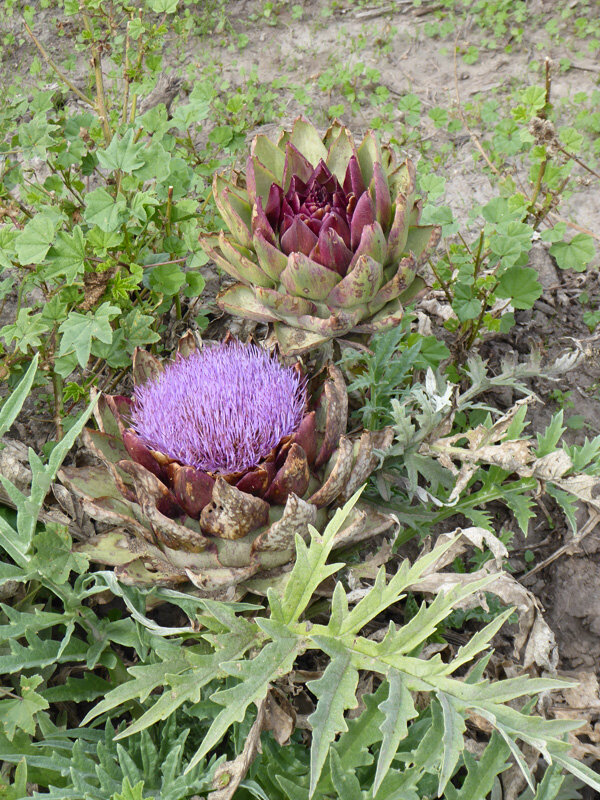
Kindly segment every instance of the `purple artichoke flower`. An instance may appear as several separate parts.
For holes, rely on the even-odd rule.
[[[243,472],[257,465],[283,438],[297,431],[304,415],[306,402],[306,383],[297,369],[282,367],[274,357],[255,345],[243,345],[235,341],[206,347],[166,366],[156,379],[135,388],[132,409],[132,426],[142,443],[152,450],[159,451],[173,460],[206,472],[225,474]]]
[[[64,467],[60,478],[82,501],[88,514],[116,527],[76,546],[94,561],[114,566],[119,579],[131,584],[172,586],[191,581],[199,591],[211,595],[234,587],[258,574],[274,575],[293,560],[297,535],[308,537],[308,525],[324,526],[329,506],[347,499],[363,484],[377,463],[376,451],[391,445],[393,431],[364,432],[357,443],[345,436],[348,398],[344,380],[338,368],[329,366],[329,375],[310,385],[297,367],[287,368],[259,347],[234,341],[198,348],[191,333],[181,339],[174,361],[162,363],[144,350],[136,349],[133,362],[134,397],[101,395],[95,414],[99,430],[85,429],[82,438],[89,449],[105,466]],[[388,529],[392,523],[389,516],[358,506],[355,516],[339,535],[339,547]]]
[[[365,213],[355,215],[357,197],[365,191],[359,171],[353,191],[352,180],[358,160],[353,156],[348,167],[344,189],[322,159],[313,171],[308,181],[304,183],[297,175],[293,176],[288,191],[284,194],[283,189],[275,183],[272,184],[265,214],[274,234],[279,234],[281,250],[288,256],[293,252],[301,252],[320,264],[344,276],[353,257],[352,240],[360,241],[361,228],[365,223]],[[260,217],[261,200],[257,197],[258,214]],[[366,212],[372,223],[371,207]]]
[[[216,173],[213,183],[214,200],[230,232],[201,238],[206,252],[239,283],[219,294],[217,304],[230,313],[272,324],[282,352],[288,354],[304,352],[330,339],[351,333],[370,334],[398,324],[403,314],[402,303],[426,285],[415,273],[435,249],[440,237],[439,226],[420,226],[421,202],[416,196],[415,169],[409,159],[398,165],[390,148],[380,147],[372,131],[367,133],[358,147],[348,130],[335,121],[323,138],[307,120],[298,118],[290,131],[283,131],[276,145],[261,134],[254,139],[245,173],[234,173],[230,180]]]

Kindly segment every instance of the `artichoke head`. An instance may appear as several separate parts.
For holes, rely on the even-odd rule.
[[[309,525],[322,531],[333,507],[347,500],[365,482],[377,464],[379,452],[392,445],[392,429],[375,432],[364,431],[357,440],[346,436],[348,397],[343,377],[335,365],[329,367],[326,379],[311,392],[304,378],[297,384],[307,392],[291,430],[251,464],[229,471],[184,462],[181,429],[167,417],[177,416],[168,408],[158,408],[148,400],[146,405],[176,445],[158,450],[136,413],[143,394],[163,379],[173,384],[176,366],[203,353],[189,333],[180,342],[176,361],[165,364],[139,348],[134,354],[134,397],[101,395],[95,412],[98,429],[84,429],[83,440],[88,450],[100,459],[101,465],[63,468],[59,476],[66,487],[81,499],[84,510],[107,530],[75,546],[94,562],[112,566],[118,578],[126,584],[172,587],[191,583],[200,596],[239,597],[238,587],[260,579],[273,579],[288,570],[294,560],[296,537],[309,538]],[[395,519],[359,502],[338,534],[336,546],[345,546],[390,530]],[[197,438],[222,444],[222,431],[202,428]],[[271,411],[264,411],[270,428],[276,427]],[[253,423],[250,416],[241,421],[250,429]],[[256,404],[263,409],[265,398],[256,397]],[[226,426],[235,431],[235,420],[229,419]],[[177,404],[188,402],[176,395]],[[224,387],[212,386],[210,391],[219,391]],[[181,418],[191,419],[188,409]]]
[[[425,285],[416,273],[439,243],[440,227],[418,225],[422,202],[415,197],[415,167],[409,159],[398,165],[390,148],[380,147],[372,131],[367,133],[358,148],[348,130],[336,121],[322,138],[312,124],[303,118],[296,119],[291,131],[282,133],[276,145],[263,134],[254,138],[245,173],[235,173],[229,178],[216,173],[213,184],[214,199],[229,232],[201,238],[204,249],[237,283],[219,294],[218,305],[231,314],[272,324],[283,354],[300,354],[333,338],[352,333],[372,334],[396,325],[402,317],[402,303]]]

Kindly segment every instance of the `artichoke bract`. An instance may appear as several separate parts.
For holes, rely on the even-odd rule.
[[[83,443],[104,465],[63,468],[60,480],[78,497],[91,517],[113,526],[75,547],[95,562],[114,566],[119,579],[129,584],[171,586],[191,582],[200,594],[232,596],[236,587],[252,578],[274,578],[294,561],[296,534],[308,539],[310,524],[320,530],[327,523],[329,507],[345,501],[363,484],[377,464],[379,451],[389,448],[393,431],[364,432],[356,442],[346,436],[348,394],[341,372],[333,365],[313,394],[299,368],[281,366],[275,356],[252,344],[246,346],[234,340],[199,347],[191,334],[185,334],[174,360],[165,364],[139,348],[134,355],[134,397],[101,395],[95,412],[99,430],[84,429]],[[395,521],[365,504],[356,506],[345,527],[337,533],[337,546],[344,546],[389,530]]]
[[[439,226],[418,225],[423,204],[415,196],[415,169],[410,159],[398,165],[391,149],[379,146],[373,132],[368,132],[358,148],[348,130],[336,121],[322,138],[309,121],[298,117],[290,132],[283,132],[277,144],[260,134],[253,140],[245,174],[234,172],[229,180],[217,173],[212,184],[215,202],[230,232],[200,239],[205,250],[221,268],[239,282],[218,295],[218,306],[231,314],[273,324],[283,354],[298,354],[347,333],[371,334],[396,325],[402,317],[402,299],[425,284],[416,278],[417,270],[435,249],[441,235]]]

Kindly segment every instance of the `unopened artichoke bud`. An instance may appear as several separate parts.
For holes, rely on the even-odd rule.
[[[239,283],[219,294],[218,305],[233,315],[273,324],[283,354],[300,354],[333,338],[353,333],[371,334],[394,326],[403,318],[402,299],[413,296],[425,284],[416,274],[440,241],[440,227],[419,224],[422,202],[415,197],[415,168],[409,159],[398,165],[390,148],[381,148],[372,132],[368,132],[358,147],[346,127],[334,122],[323,138],[308,120],[297,118],[290,133],[284,131],[276,145],[263,135],[254,138],[245,173],[237,173],[229,180],[217,173],[213,185],[214,200],[230,232],[202,239],[204,250]]]
[[[328,376],[313,395],[300,368],[282,366],[274,355],[253,344],[244,345],[234,340],[197,347],[190,333],[181,340],[175,360],[164,363],[139,348],[134,355],[134,396],[101,396],[95,413],[99,430],[85,429],[83,439],[89,450],[101,459],[104,465],[62,469],[61,481],[80,498],[91,517],[115,526],[76,547],[93,561],[113,566],[119,579],[129,584],[172,586],[191,582],[202,596],[227,595],[252,578],[278,576],[294,562],[296,535],[308,539],[310,525],[322,530],[328,519],[328,510],[346,500],[364,483],[378,463],[378,453],[391,445],[393,431],[366,432],[354,443],[346,435],[348,398],[343,377],[338,369],[330,365]],[[390,530],[394,519],[360,503],[337,536],[338,548]]]

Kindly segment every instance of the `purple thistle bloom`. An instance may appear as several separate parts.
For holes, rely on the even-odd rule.
[[[294,369],[282,367],[274,357],[255,345],[246,345],[234,342],[209,346],[167,365],[159,376],[134,389],[132,414],[133,427],[143,442],[153,450],[158,451],[183,464],[205,471],[225,474],[245,471],[255,466],[286,436],[294,432],[302,422],[306,401],[306,382]]]

